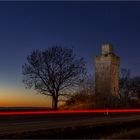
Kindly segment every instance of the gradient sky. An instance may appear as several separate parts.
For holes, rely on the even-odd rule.
[[[87,63],[87,68],[89,73],[94,73],[93,60],[93,56],[100,54],[100,47],[102,43],[112,43],[115,49],[116,54],[121,57],[121,68],[130,68],[133,75],[139,75],[140,69],[140,2],[0,2],[0,106],[44,106],[49,105],[50,101],[45,97],[37,94],[33,91],[24,89],[24,86],[22,82],[22,65],[26,60],[27,55],[34,49],[45,49],[53,45],[60,45],[66,47],[73,47],[76,54],[80,57],[84,57]]]

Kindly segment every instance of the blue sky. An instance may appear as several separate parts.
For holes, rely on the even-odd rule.
[[[78,57],[84,57],[87,63],[87,68],[89,73],[94,73],[93,60],[94,56],[100,54],[100,47],[102,43],[112,43],[115,49],[116,54],[120,56],[121,60],[121,68],[130,68],[133,75],[139,75],[140,69],[140,2],[117,2],[0,2],[0,78],[0,85],[4,87],[10,88],[11,87],[24,88],[22,81],[22,65],[26,60],[27,55],[34,49],[46,49],[51,46],[56,45],[60,45],[66,47],[73,47]]]

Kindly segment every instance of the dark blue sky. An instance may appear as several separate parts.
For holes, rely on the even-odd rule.
[[[93,65],[93,56],[100,54],[100,45],[103,43],[109,42],[113,44],[117,55],[121,56],[121,67],[127,68],[131,69],[133,75],[140,75],[140,2],[0,2],[0,84],[9,85],[19,86],[23,86],[22,81],[22,77],[21,68],[22,64],[26,61],[26,56],[34,49],[45,49],[53,45],[61,45],[65,47],[74,47],[75,53],[79,56],[84,57],[87,63],[87,68],[90,73],[94,72]]]

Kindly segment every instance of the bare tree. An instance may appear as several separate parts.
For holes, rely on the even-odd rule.
[[[130,70],[128,69],[123,68],[122,70],[121,68],[120,82],[120,96],[125,96],[123,97],[128,98],[129,92],[130,85],[129,87],[130,83],[129,85],[130,81]]]
[[[85,73],[86,69],[85,68],[85,62],[83,58],[77,59],[73,52],[73,49],[64,48],[57,46],[49,48],[47,50],[43,51],[35,50],[27,57],[27,61],[22,67],[22,72],[24,77],[23,80],[27,88],[31,88],[35,89],[38,93],[48,96],[52,97],[52,109],[57,109],[58,107],[58,99],[59,97],[67,95],[69,88],[76,87]]]
[[[140,77],[134,77],[131,81],[131,88],[133,96],[134,96],[140,99]]]
[[[82,82],[81,80],[79,87],[79,91],[85,94],[91,94],[91,95],[95,94],[95,83],[94,76],[90,74],[91,75],[86,75],[84,79],[83,80]]]
[[[136,107],[139,107],[140,90],[140,77],[130,77],[130,70],[124,69],[121,70],[120,85],[120,92],[122,97],[121,100],[122,105],[126,107],[133,107],[133,105],[136,105]]]
[[[140,77],[134,77],[130,79],[129,78],[129,82],[128,86],[129,88],[128,87],[129,97],[135,97],[140,98]]]
[[[92,108],[92,109],[94,108],[93,105],[95,106],[94,101],[95,93],[95,89],[94,76],[92,75],[85,75],[83,79],[79,84],[79,86],[75,93],[71,94],[67,99],[65,102],[66,103],[62,106],[64,107],[68,107],[69,108],[74,107],[79,109],[79,107],[86,107],[88,105],[89,108],[86,109]],[[82,106],[79,105],[83,104],[82,105]]]

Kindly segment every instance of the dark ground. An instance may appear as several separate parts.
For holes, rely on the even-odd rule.
[[[0,138],[34,138],[32,139],[39,138],[61,138],[59,139],[66,138],[108,138],[112,136],[112,135],[116,136],[125,130],[125,134],[127,131],[131,131],[133,129],[137,129],[138,132],[140,128],[140,114],[111,114],[107,115],[103,114],[98,114],[90,113],[88,114],[61,114],[39,115],[29,115],[7,116],[0,116]],[[137,135],[135,135],[135,138],[140,138],[140,133],[137,133]]]

